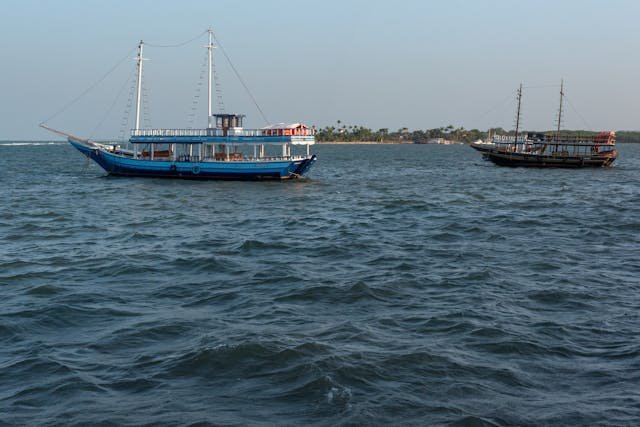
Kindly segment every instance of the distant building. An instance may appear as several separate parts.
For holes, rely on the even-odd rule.
[[[456,144],[457,142],[445,139],[446,138],[439,137],[441,138],[433,138],[428,140],[427,143],[430,144],[444,144],[442,145]]]

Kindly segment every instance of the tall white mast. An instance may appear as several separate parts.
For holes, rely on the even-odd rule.
[[[141,40],[138,47],[137,66],[138,67],[137,82],[136,110],[135,128],[137,131],[140,127],[140,112],[141,100],[142,82],[143,52],[143,41]]]
[[[212,114],[212,94],[213,72],[212,68],[213,66],[213,50],[215,47],[213,44],[213,32],[210,27],[208,30],[209,41],[207,46],[208,52],[208,113],[208,118],[210,118]]]

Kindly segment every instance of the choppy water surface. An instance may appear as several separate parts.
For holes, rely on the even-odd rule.
[[[9,424],[92,424],[106,421],[118,424],[170,423],[313,425],[458,425],[638,425],[640,414],[640,146],[620,145],[621,158],[613,169],[549,170],[499,168],[483,161],[467,146],[315,146],[319,159],[308,180],[293,182],[197,182],[109,177],[66,144],[47,145],[0,145],[0,417]]]

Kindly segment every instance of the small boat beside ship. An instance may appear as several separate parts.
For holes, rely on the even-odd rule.
[[[128,148],[118,144],[106,144],[84,138],[40,124],[44,128],[65,137],[72,146],[99,165],[110,175],[121,176],[196,179],[264,180],[269,179],[282,180],[302,178],[317,160],[316,155],[310,153],[310,146],[315,143],[315,130],[301,123],[275,123],[259,129],[244,129],[243,124],[244,114],[212,114],[213,48],[213,33],[209,28],[208,59],[208,127],[204,129],[140,129],[143,55],[143,41],[138,44],[137,67],[135,128],[131,131]]]
[[[560,129],[562,118],[563,86],[561,83],[560,96],[560,107],[558,115],[558,127],[556,131],[543,133],[519,131],[521,101],[522,97],[522,84],[518,91],[517,101],[516,128],[514,136],[494,135],[490,142],[482,141],[472,143],[471,147],[480,152],[484,158],[500,166],[525,167],[555,167],[566,168],[599,167],[611,166],[618,156],[614,131],[604,131],[589,135],[577,135],[563,134]]]

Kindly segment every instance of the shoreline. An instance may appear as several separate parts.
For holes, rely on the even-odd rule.
[[[383,142],[379,141],[324,141],[320,142],[316,141],[315,145],[463,145],[466,143],[460,142],[438,143],[416,143],[412,141],[406,141],[402,142],[394,141],[387,141]]]
[[[412,141],[403,142],[391,141],[323,141],[321,142],[316,140],[316,144],[324,145],[322,144],[331,145],[390,145],[411,144],[415,143]]]

